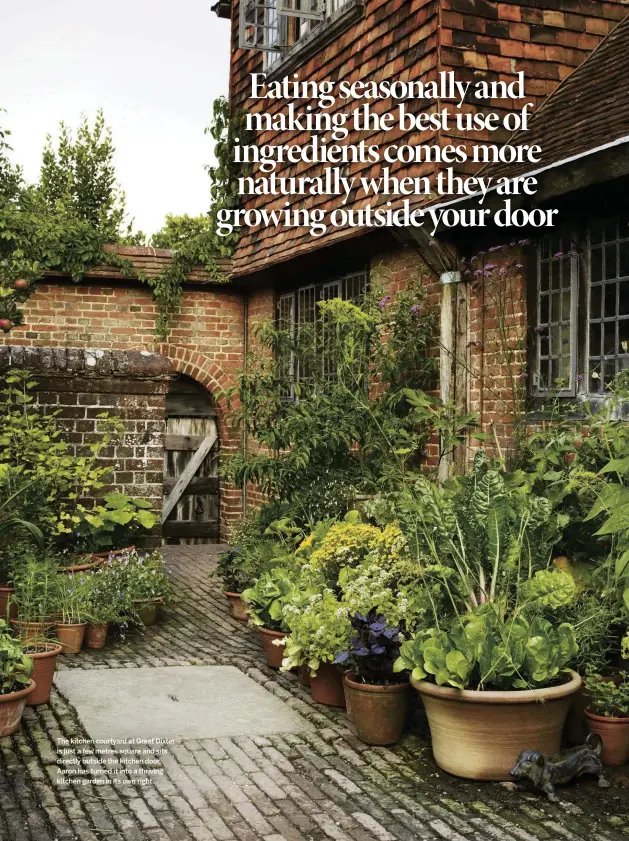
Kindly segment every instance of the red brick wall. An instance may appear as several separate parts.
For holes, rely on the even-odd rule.
[[[157,338],[154,331],[157,312],[149,289],[130,280],[97,276],[78,284],[60,280],[39,283],[35,293],[26,304],[24,325],[2,338],[2,343],[15,346],[66,347],[111,350],[150,350],[171,359],[175,370],[195,378],[212,393],[217,403],[220,447],[223,456],[240,448],[240,438],[225,420],[225,403],[219,392],[231,386],[244,361],[244,296],[228,286],[206,284],[185,289],[181,311],[174,319],[170,339],[166,344]],[[241,492],[221,482],[221,535],[226,536],[228,525],[243,512]]]
[[[459,79],[475,82],[483,79],[513,81],[520,70],[525,73],[527,97],[538,105],[580,64],[616,23],[628,14],[625,0],[547,0],[543,3],[521,0],[365,0],[365,16],[297,69],[297,79],[402,80],[431,80],[441,71],[455,70]],[[327,246],[351,232],[335,229],[314,240],[305,229],[279,229],[271,227],[244,231],[235,254],[235,273],[244,276],[275,263]],[[231,96],[234,105],[253,112],[263,110],[273,113],[284,107],[282,102],[248,99],[251,72],[262,72],[262,53],[238,49],[238,2],[234,2],[232,35]],[[353,143],[362,138],[367,143],[452,143],[455,133],[407,133],[397,130],[386,133],[361,133],[360,138],[350,136],[342,143]],[[271,131],[258,135],[258,144],[304,143],[310,135]],[[410,176],[435,175],[439,165],[392,165],[392,174]],[[288,197],[257,196],[247,198],[246,206],[282,209]],[[319,174],[320,165],[302,163],[278,168],[278,174],[294,176]],[[505,141],[510,132],[475,132],[467,138],[469,143]],[[325,197],[312,197],[307,206],[330,206],[338,202]],[[369,165],[359,164],[349,166],[351,176],[369,175]],[[347,207],[379,203],[363,196],[349,200]],[[373,111],[384,112],[392,103],[381,101],[373,105]],[[472,103],[464,107],[473,112],[482,106]],[[523,101],[514,101],[513,108],[522,109]],[[347,110],[347,102],[341,102],[337,110]],[[297,196],[294,200],[301,208],[304,199]],[[467,163],[464,168],[471,171],[475,165]],[[302,99],[298,104],[304,108],[308,103]],[[499,105],[491,102],[492,111]]]

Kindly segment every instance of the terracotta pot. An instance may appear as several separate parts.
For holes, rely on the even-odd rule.
[[[431,733],[433,753],[438,766],[454,775],[471,779],[503,781],[511,779],[510,772],[521,750],[532,749],[547,755],[559,752],[562,732],[571,700],[581,685],[581,679],[574,671],[567,682],[558,686],[532,690],[504,691],[461,690],[411,679],[411,684],[419,693],[424,704]]]
[[[311,683],[310,670],[308,666],[304,664],[300,666],[299,671],[299,681],[302,686],[306,687],[310,687]]]
[[[86,560],[91,557],[90,555],[80,556],[86,559],[85,562],[68,565],[60,565],[56,571],[60,574],[72,575],[93,569],[97,567],[99,563],[92,560]]]
[[[66,655],[72,655],[80,652],[83,642],[86,626],[86,622],[73,624],[65,623],[61,623],[56,626],[56,636],[62,648],[62,653]]]
[[[131,545],[121,549],[112,550],[104,552],[94,553],[92,555],[93,560],[97,563],[101,563],[106,560],[110,557],[114,557],[131,552],[137,547],[135,545]]]
[[[14,589],[10,587],[0,587],[0,618],[6,621],[8,620],[17,618],[17,607],[15,603],[11,601],[14,593]]]
[[[27,651],[27,655],[33,660],[34,667],[31,677],[35,682],[36,686],[35,690],[28,696],[26,704],[32,706],[47,703],[50,697],[55,669],[58,655],[62,652],[62,646],[51,642],[52,643],[42,645],[39,649],[33,652]]]
[[[345,693],[359,739],[369,745],[384,746],[393,744],[399,740],[403,732],[407,716],[409,687],[408,683],[385,685],[373,685],[360,683],[355,680],[352,672],[345,674]]]
[[[224,594],[228,601],[229,612],[231,617],[241,622],[247,623],[249,616],[248,606],[243,602],[240,594],[226,591],[225,590]]]
[[[35,690],[36,686],[35,682],[32,678],[27,687],[19,691],[4,695],[0,695],[0,738],[3,738],[16,732],[20,724],[21,719],[28,696]]]
[[[328,706],[344,708],[346,705],[343,684],[343,674],[337,666],[330,663],[321,663],[315,676],[311,678],[311,694],[314,701]]]
[[[567,743],[574,746],[584,744],[589,730],[585,712],[586,707],[590,704],[590,698],[585,688],[584,684],[574,696],[568,714],[564,731],[564,738]],[[611,681],[618,684],[622,680],[621,675],[612,675],[602,677],[602,681]]]
[[[105,645],[107,639],[109,628],[109,623],[94,625],[88,623],[85,632],[84,640],[87,648],[94,649],[102,649]]]
[[[353,673],[349,669],[344,672],[343,683],[346,706],[346,716],[349,722],[354,723],[354,719],[352,707],[352,699],[348,688],[347,681],[348,677]]]
[[[622,765],[629,760],[629,717],[619,718],[610,718],[597,715],[586,709],[585,714],[589,729],[601,737],[603,744],[601,760],[605,766],[615,766]]]
[[[18,619],[12,619],[11,622],[15,632],[23,645],[35,645],[48,637],[51,631],[54,626],[54,622],[30,622]]]
[[[152,626],[156,624],[159,615],[159,611],[163,601],[163,599],[159,598],[149,602],[138,600],[134,600],[134,605],[136,605],[137,613],[141,623],[146,627]]]
[[[274,631],[259,627],[258,629],[268,664],[271,668],[280,669],[284,655],[284,645],[275,645],[273,640],[285,640],[288,635],[287,633]]]

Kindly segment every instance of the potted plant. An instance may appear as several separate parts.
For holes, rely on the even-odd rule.
[[[108,564],[96,568],[86,573],[85,577],[87,582],[87,603],[85,615],[87,620],[84,641],[87,647],[91,649],[100,649],[105,646],[111,623],[125,622],[125,616],[129,613],[129,609],[125,605],[127,595],[118,589],[115,572]]]
[[[53,618],[56,608],[55,600],[57,579],[57,564],[55,559],[30,552],[30,554],[25,554],[19,564],[14,565],[13,575],[14,591],[12,598],[18,614],[11,622],[23,643],[36,644],[46,640],[55,624]]]
[[[219,554],[217,566],[213,574],[219,577],[222,581],[224,595],[228,601],[230,615],[235,619],[244,623],[248,622],[249,614],[246,604],[242,601],[242,592],[252,584],[251,571],[247,556],[241,547],[236,547]]]
[[[588,728],[600,736],[603,743],[601,761],[606,765],[623,765],[629,758],[629,675],[623,675],[616,680],[606,679],[598,674],[588,675],[584,683],[589,703],[585,711]]]
[[[345,692],[348,709],[360,739],[367,744],[384,746],[394,744],[402,735],[408,708],[408,680],[394,672],[393,667],[399,656],[401,639],[400,627],[388,625],[384,616],[373,609],[366,615],[357,612],[349,618],[355,634],[350,641],[350,647],[336,656],[334,663],[350,669],[345,675]]]
[[[123,594],[122,598],[130,620],[142,626],[152,626],[157,621],[159,610],[170,592],[170,583],[165,570],[164,560],[160,551],[156,550],[149,551],[131,550],[109,558],[106,563],[112,571],[119,592]]]
[[[31,676],[33,669],[33,661],[25,655],[20,644],[8,635],[6,623],[0,622],[0,662],[3,666],[0,670],[0,738],[11,735],[18,729],[25,705],[28,698],[35,689],[35,683]]]
[[[243,592],[242,599],[248,607],[250,615],[250,623],[258,628],[268,665],[272,668],[278,669],[282,665],[283,655],[283,643],[287,636],[288,630],[283,614],[283,609],[292,596],[295,584],[295,577],[283,567],[275,567],[261,575],[254,585]]]
[[[85,633],[89,599],[87,581],[86,577],[82,574],[58,574],[56,578],[55,596],[58,615],[59,619],[55,628],[57,638],[61,644],[63,653],[67,655],[77,654],[81,649]]]
[[[284,620],[291,633],[286,640],[285,655],[281,670],[286,671],[306,665],[310,672],[310,686],[313,700],[324,705],[339,707],[345,707],[342,667],[333,663],[339,652],[347,648],[351,634],[351,629],[347,606],[339,600],[331,589],[323,588],[323,592],[308,596],[305,604],[287,604],[284,610]]]
[[[421,478],[417,481],[407,524],[410,545],[415,546],[424,581],[443,595],[440,605],[416,636],[402,645],[395,671],[411,671],[411,683],[423,700],[431,732],[433,752],[438,765],[452,774],[474,779],[507,780],[515,758],[527,748],[551,755],[559,750],[562,730],[573,695],[580,689],[582,679],[568,668],[577,654],[574,627],[557,619],[554,612],[574,600],[577,588],[571,575],[552,567],[552,549],[561,534],[561,522],[553,514],[549,500],[535,496],[521,474],[507,475],[488,462],[480,451],[471,474],[441,488]]]
[[[49,703],[58,656],[62,651],[62,645],[53,640],[44,640],[36,641],[32,640],[22,644],[23,652],[33,661],[33,669],[31,677],[35,684],[34,691],[27,697],[26,706],[34,706]]]

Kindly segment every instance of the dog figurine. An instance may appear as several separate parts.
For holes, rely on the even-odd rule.
[[[546,793],[549,801],[558,802],[555,786],[565,784],[575,778],[585,774],[591,774],[598,777],[598,787],[603,788],[609,787],[611,783],[606,779],[600,757],[602,750],[602,741],[598,735],[589,733],[585,744],[548,757],[535,750],[525,750],[521,752],[515,765],[510,774],[517,780],[529,780],[535,788]]]

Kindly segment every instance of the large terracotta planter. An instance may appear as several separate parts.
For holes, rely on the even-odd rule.
[[[159,611],[163,602],[161,597],[149,602],[134,600],[134,604],[136,605],[136,610],[141,623],[147,628],[156,624],[159,615]]]
[[[100,562],[94,561],[90,555],[86,554],[87,555],[81,556],[77,559],[79,562],[75,564],[65,565],[62,564],[58,566],[57,572],[60,574],[72,575],[90,570],[96,568]]]
[[[73,655],[80,652],[83,642],[86,626],[86,622],[81,623],[71,624],[61,623],[56,625],[56,636],[62,648],[62,653],[66,655]]]
[[[629,717],[619,718],[610,718],[597,715],[586,709],[585,716],[590,731],[598,734],[601,738],[603,745],[601,760],[605,766],[615,766],[622,765],[629,760]]]
[[[31,678],[35,681],[36,687],[32,693],[28,696],[26,704],[32,706],[47,703],[50,697],[55,669],[58,655],[62,652],[62,646],[52,642],[44,645],[40,649],[33,652],[26,652],[33,661],[34,666]]]
[[[249,618],[249,612],[247,606],[243,601],[240,594],[227,591],[225,591],[224,594],[228,601],[229,612],[231,617],[243,623],[247,623]]]
[[[266,657],[269,667],[276,669],[280,669],[284,655],[284,645],[275,645],[274,640],[285,640],[288,635],[287,633],[274,631],[259,627],[258,629]]]
[[[431,732],[433,753],[438,766],[452,774],[470,779],[503,781],[510,779],[510,772],[521,750],[530,749],[549,755],[559,751],[562,731],[572,698],[581,686],[581,678],[574,672],[570,672],[570,679],[561,685],[536,690],[495,691],[460,690],[411,679],[411,684],[419,693],[424,704]]]
[[[109,629],[109,623],[94,625],[88,623],[85,632],[84,641],[88,649],[101,649],[105,646]]]
[[[337,666],[330,663],[321,663],[315,676],[311,676],[311,692],[312,698],[315,702],[328,706],[343,708],[346,706],[344,689],[343,684],[343,674]]]
[[[16,732],[20,724],[25,705],[28,697],[36,688],[35,681],[31,679],[27,687],[17,692],[4,695],[0,695],[0,738],[3,738]]]
[[[399,740],[403,732],[407,716],[409,687],[408,683],[385,685],[372,685],[357,682],[352,673],[345,673],[345,695],[359,739],[369,745],[384,746],[393,744]]]
[[[11,619],[17,618],[17,606],[12,600],[14,589],[10,587],[0,587],[0,619],[7,621]]]

